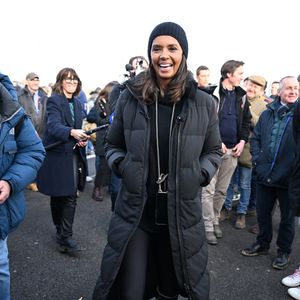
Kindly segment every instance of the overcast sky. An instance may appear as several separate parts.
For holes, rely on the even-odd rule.
[[[221,65],[228,59],[244,60],[245,76],[257,74],[266,77],[268,82],[278,80],[285,75],[300,75],[299,42],[299,11],[300,2],[296,0],[275,0],[271,1],[257,0],[207,0],[152,0],[148,1],[138,0],[120,0],[116,1],[92,0],[11,0],[1,2],[0,7],[1,33],[0,60],[0,72],[7,74],[14,80],[23,80],[28,72],[36,72],[40,77],[42,85],[54,81],[59,70],[67,66],[75,68],[83,83],[83,88],[87,90],[102,87],[111,80],[118,80],[125,71],[125,65],[131,56],[142,55],[146,57],[148,38],[153,28],[159,23],[166,21],[177,22],[185,29],[189,44],[188,65],[193,74],[199,65],[207,65],[211,70],[211,82],[219,81]]]

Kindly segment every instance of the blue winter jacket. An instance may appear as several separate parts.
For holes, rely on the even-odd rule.
[[[287,106],[281,106],[279,102],[279,98],[268,105],[266,110],[262,113],[256,126],[254,129],[253,135],[250,141],[250,151],[252,155],[252,163],[256,170],[256,182],[267,186],[284,188],[288,187],[290,176],[291,176],[296,156],[296,144],[293,138],[292,125],[292,120],[295,104],[290,104]]]
[[[45,151],[42,143],[35,130],[29,117],[26,116],[24,110],[8,91],[0,81],[0,180],[5,180],[11,185],[11,193],[9,198],[2,204],[0,204],[0,238],[4,240],[10,231],[16,228],[18,224],[22,221],[25,215],[25,198],[23,192],[24,188],[35,179],[37,172],[41,165],[45,155]],[[15,130],[17,124],[19,129]]]

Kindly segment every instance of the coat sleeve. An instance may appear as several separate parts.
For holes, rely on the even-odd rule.
[[[48,130],[55,139],[55,140],[60,141],[58,140],[65,141],[65,142],[69,140],[70,136],[70,132],[72,128],[71,126],[67,126],[63,114],[63,110],[60,99],[56,97],[50,97],[47,102],[46,112],[47,116],[47,121],[46,125]]]
[[[10,183],[12,190],[12,195],[19,192],[24,189],[27,185],[35,180],[38,171],[44,159],[45,155],[45,150],[42,143],[29,118],[25,116],[20,132],[16,138],[17,148],[17,152],[13,162],[7,170],[2,178]]]
[[[241,127],[240,140],[244,140],[246,144],[247,143],[249,138],[250,133],[251,121],[252,116],[249,107],[249,103],[250,102],[246,101],[244,107],[242,111],[243,115],[242,116],[242,122]]]
[[[11,81],[9,77],[8,76],[1,73],[0,74],[0,83],[4,84],[3,85],[8,91],[14,100],[17,101],[18,99],[16,90]]]
[[[120,176],[119,169],[119,163],[123,160],[125,156],[127,151],[125,141],[124,131],[123,114],[125,103],[126,93],[123,93],[121,98],[119,99],[116,107],[115,114],[113,121],[109,129],[106,139],[105,151],[108,164],[118,176]]]
[[[203,182],[202,186],[208,185],[218,168],[221,162],[221,157],[222,153],[221,148],[221,141],[219,129],[219,125],[217,113],[217,109],[214,100],[210,99],[209,123],[205,138],[205,141],[203,146],[203,150],[200,158],[200,162],[202,167],[201,172],[202,170],[203,176],[207,179]]]
[[[257,160],[261,151],[261,132],[262,124],[264,117],[264,111],[263,113],[259,119],[258,122],[255,127],[252,135],[250,139],[250,152],[252,156],[252,160],[253,166],[255,166],[257,162]]]
[[[300,102],[298,101],[295,108],[293,118],[293,134],[295,142],[299,144],[297,145],[300,145]]]
[[[94,104],[94,105],[90,111],[87,116],[87,121],[91,123],[96,123],[98,125],[100,117],[97,113],[95,106],[97,104]]]

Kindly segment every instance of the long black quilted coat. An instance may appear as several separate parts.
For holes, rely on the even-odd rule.
[[[194,300],[204,300],[209,298],[209,277],[206,270],[207,262],[207,245],[205,238],[200,196],[201,192],[200,186],[207,185],[217,169],[220,162],[221,152],[220,153],[221,144],[215,105],[211,97],[198,89],[194,80],[190,78],[181,113],[177,118],[172,131],[169,156],[168,199],[168,211],[170,238],[174,264],[177,279],[182,295]],[[108,234],[108,242],[104,251],[101,267],[101,272],[94,291],[93,300],[122,299],[122,295],[119,295],[117,276],[128,242],[138,227],[147,198],[146,187],[148,172],[148,155],[150,131],[150,122],[146,106],[130,91],[130,82],[126,88],[119,98],[116,110],[116,114],[108,135],[107,159],[111,166],[117,160],[124,157],[118,166],[118,170],[122,177],[122,186],[118,196],[114,213],[111,219]],[[150,291],[144,298],[148,299],[153,295]]]

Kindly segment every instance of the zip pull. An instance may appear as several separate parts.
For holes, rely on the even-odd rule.
[[[139,111],[147,120],[150,120],[150,118],[147,112],[142,109]]]
[[[184,287],[188,297],[188,300],[192,300],[190,289],[189,285],[185,283],[184,282]]]

